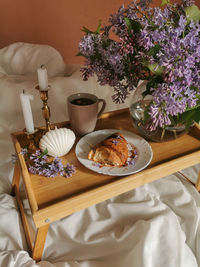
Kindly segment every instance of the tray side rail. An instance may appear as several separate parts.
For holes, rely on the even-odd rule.
[[[133,174],[129,176],[123,177],[113,182],[85,192],[79,195],[76,195],[72,197],[59,202],[40,209],[32,214],[37,227],[40,227],[46,224],[60,219],[80,210],[103,201],[131,190],[143,185],[154,181],[181,170],[196,164],[200,162],[200,151],[195,152],[191,153],[169,161],[160,164],[149,169],[147,168],[140,172]]]

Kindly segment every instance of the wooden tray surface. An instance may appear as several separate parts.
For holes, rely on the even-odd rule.
[[[75,144],[70,152],[62,158],[63,163],[69,162],[70,164],[74,164],[76,168],[76,173],[70,178],[66,178],[59,176],[55,178],[49,178],[37,175],[30,174],[31,186],[39,209],[47,207],[61,201],[72,198],[94,189],[97,190],[103,186],[113,183],[119,182],[119,187],[123,182],[126,177],[114,177],[112,176],[99,174],[88,169],[81,164],[77,159],[75,155]],[[149,142],[153,151],[153,158],[151,163],[145,170],[127,177],[130,181],[141,179],[141,181],[134,183],[129,189],[133,188],[154,180],[154,178],[148,178],[152,175],[155,175],[156,171],[160,173],[156,177],[162,177],[168,175],[170,172],[169,168],[172,167],[172,171],[176,171],[175,160],[185,157],[186,158],[178,163],[177,169],[183,169],[189,166],[196,164],[198,160],[195,153],[200,153],[200,131],[198,128],[194,128],[189,134],[186,134],[175,140],[161,143]],[[105,113],[98,121],[95,130],[104,129],[111,129],[126,130],[132,132],[137,133],[132,124],[128,109],[124,109],[113,112]],[[22,148],[24,144],[24,136],[22,132],[13,134],[13,135],[18,141]],[[69,122],[58,124],[59,128],[61,126],[69,127]],[[115,193],[117,194],[129,190],[125,189]],[[144,178],[141,173],[146,173]],[[116,195],[113,192],[110,196]],[[76,143],[78,142],[79,138],[77,138]],[[190,158],[190,162],[188,162],[188,158]],[[162,170],[162,165],[163,167],[163,173]]]

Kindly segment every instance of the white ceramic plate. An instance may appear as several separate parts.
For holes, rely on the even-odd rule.
[[[132,174],[140,171],[149,165],[152,159],[153,153],[151,147],[146,140],[139,136],[131,132],[122,130],[112,129],[106,129],[102,130],[96,131],[86,135],[80,139],[76,146],[75,152],[78,159],[84,166],[93,171],[99,173],[107,175],[118,176],[123,176]],[[100,167],[95,163],[87,158],[89,152],[92,146],[96,145],[101,141],[116,132],[119,132],[123,134],[128,143],[134,145],[136,148],[138,153],[136,161],[134,165],[127,166],[121,167]]]

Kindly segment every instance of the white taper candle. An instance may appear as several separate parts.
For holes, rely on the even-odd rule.
[[[34,126],[32,112],[30,102],[30,100],[33,100],[33,95],[27,94],[23,91],[20,95],[21,104],[24,118],[25,124],[26,129],[27,133],[33,133],[34,131]]]
[[[42,65],[41,67],[37,69],[38,79],[39,86],[40,90],[47,91],[48,89],[48,77],[46,68]]]

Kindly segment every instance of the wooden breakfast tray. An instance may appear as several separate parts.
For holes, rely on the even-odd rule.
[[[120,176],[114,177],[112,176],[99,174],[88,169],[79,162],[75,155],[75,144],[72,149],[66,156],[62,157],[63,163],[68,162],[75,165],[76,169],[76,173],[70,178],[66,178],[59,176],[55,178],[49,178],[29,173],[23,156],[19,153],[27,141],[23,132],[12,133],[12,137],[19,160],[19,165],[32,213],[33,219],[38,230],[39,229],[51,223],[77,211],[115,196],[178,171],[196,164],[200,162],[200,130],[199,126],[195,125],[190,132],[175,140],[161,143],[149,142],[153,151],[153,158],[149,166],[145,169],[137,173],[127,176]],[[96,130],[103,129],[112,129],[125,130],[137,133],[132,124],[128,109],[120,110],[103,114],[97,123]],[[70,127],[69,122],[54,124],[60,127]],[[17,175],[14,175],[13,186],[19,186],[17,181]],[[37,256],[37,250],[34,255],[36,259],[40,258],[42,249]],[[198,178],[197,189],[200,190],[200,180]],[[77,138],[76,143],[80,140]]]
[[[19,159],[23,178],[33,215],[34,220],[37,226],[44,225],[47,217],[52,221],[62,218],[64,212],[66,216],[74,212],[127,191],[153,181],[187,167],[196,164],[200,162],[200,129],[195,126],[189,133],[175,140],[161,143],[149,142],[153,151],[153,158],[149,166],[138,173],[130,175],[126,177],[116,177],[99,174],[88,169],[81,164],[77,159],[75,155],[75,144],[69,154],[61,158],[64,163],[68,162],[75,165],[76,169],[76,173],[70,178],[66,178],[59,176],[55,178],[49,178],[29,173],[26,166],[23,156],[19,154]],[[114,129],[131,131],[137,133],[133,126],[127,109],[116,111],[103,114],[97,123],[96,130],[101,129]],[[25,136],[23,132],[19,132],[12,135],[15,146],[18,154],[23,146]],[[57,124],[58,127],[69,127],[69,122]]]

